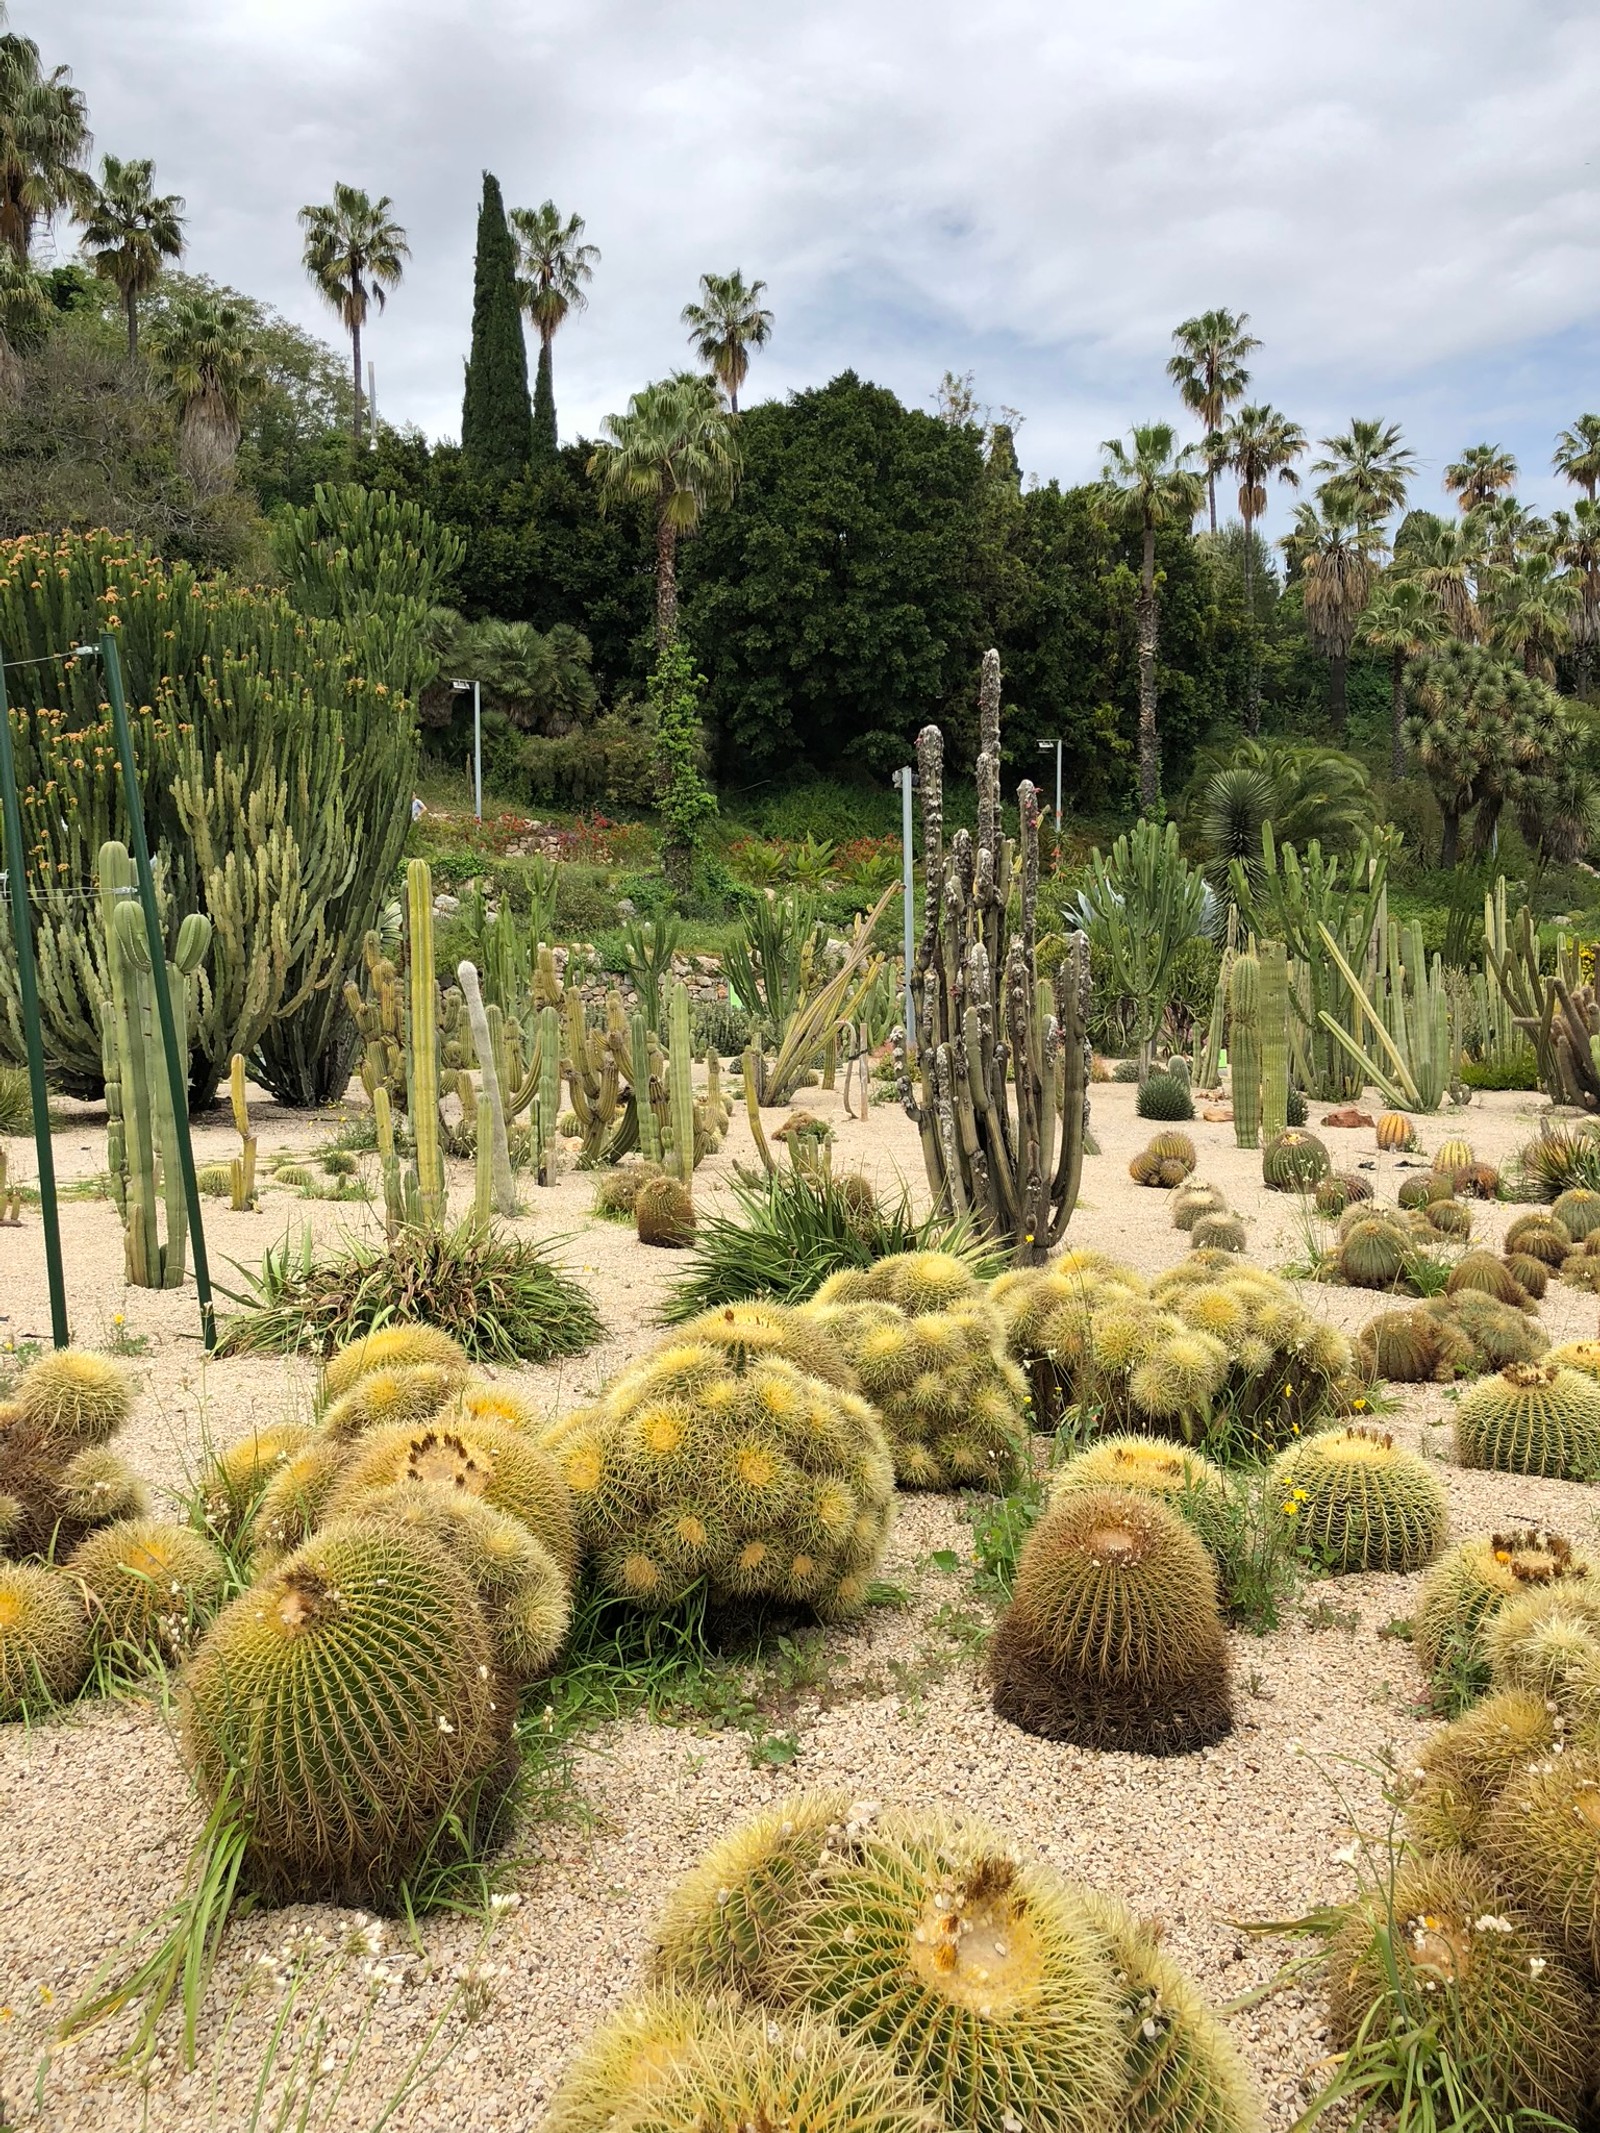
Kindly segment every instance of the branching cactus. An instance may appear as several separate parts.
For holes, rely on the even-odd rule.
[[[1019,786],[1020,847],[1001,835],[999,659],[992,650],[985,655],[981,688],[977,834],[959,831],[946,852],[943,828],[943,738],[937,726],[924,727],[917,744],[926,885],[923,926],[912,973],[917,1052],[909,1061],[904,1030],[895,1034],[902,1103],[920,1129],[928,1177],[938,1204],[1010,1247],[1019,1264],[1040,1263],[1060,1240],[1076,1203],[1088,1127],[1088,949],[1083,935],[1074,933],[1051,986],[1038,978],[1035,949],[1039,872],[1039,798],[1030,780]],[[1013,885],[1019,894],[1019,926],[1012,936],[1008,910]]]
[[[1282,942],[1266,941],[1258,949],[1261,977],[1261,1131],[1269,1140],[1284,1132],[1288,1123],[1289,1067],[1289,992],[1287,952]]]

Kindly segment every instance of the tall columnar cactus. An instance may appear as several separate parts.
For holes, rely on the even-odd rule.
[[[246,1094],[245,1062],[241,1054],[235,1053],[230,1061],[229,1074],[230,1101],[235,1127],[241,1139],[241,1152],[230,1162],[230,1204],[235,1211],[246,1211],[254,1205],[257,1140],[251,1129]]]
[[[684,1186],[692,1186],[695,1163],[695,1111],[692,1076],[693,1055],[688,988],[681,980],[673,988],[669,1013],[669,1048],[668,1069],[670,1112],[670,1153],[672,1165]]]
[[[648,1161],[659,1162],[662,1154],[660,1122],[651,1095],[652,1067],[650,1033],[643,1011],[635,1010],[628,1020],[632,1085],[638,1126],[638,1139],[640,1150]]]
[[[1391,1104],[1408,1111],[1436,1111],[1456,1076],[1459,1050],[1441,956],[1426,957],[1419,921],[1411,920],[1403,927],[1393,921],[1378,935],[1379,957],[1369,985],[1364,987],[1334,934],[1326,925],[1318,927],[1323,946],[1347,984],[1355,1012],[1343,1023],[1323,1009],[1321,1018],[1325,1028],[1363,1074]]]
[[[407,867],[407,1012],[409,1113],[415,1148],[414,1172],[418,1220],[428,1225],[442,1221],[446,1211],[446,1185],[439,1131],[439,1014],[435,971],[431,875],[426,860],[412,860]]]
[[[1262,1117],[1262,973],[1259,959],[1252,950],[1237,955],[1232,966],[1229,1037],[1232,1102],[1237,1146],[1253,1149],[1259,1145]]]
[[[516,1193],[510,1158],[500,1078],[489,1013],[484,1004],[478,970],[465,959],[458,966],[457,974],[479,1064],[483,1090],[477,1113],[477,1142],[480,1178],[487,1180],[489,1197],[495,1209],[504,1216],[516,1213]],[[480,1220],[489,1210],[479,1208]]]
[[[148,941],[136,891],[135,867],[125,847],[111,840],[101,847],[99,871],[102,913],[109,945],[110,994],[102,1034],[108,1121],[108,1159],[113,1191],[124,1219],[126,1277],[132,1285],[150,1288],[175,1288],[182,1284],[186,1269],[188,1222],[177,1136],[188,1133],[188,1119],[175,1116],[157,1014]],[[211,942],[211,921],[199,913],[184,921],[167,971],[180,1055],[187,1057],[190,984]],[[158,1206],[165,1201],[166,1239],[162,1242]]]
[[[562,1072],[560,1015],[552,1004],[539,1010],[538,1029],[537,1089],[535,1104],[535,1128],[538,1153],[537,1173],[540,1184],[548,1186],[554,1184],[554,1148],[560,1111]]]
[[[1088,1128],[1088,947],[1083,934],[1072,935],[1051,987],[1037,976],[1036,949],[1040,802],[1030,780],[1019,786],[1019,843],[1001,836],[999,660],[992,650],[985,655],[980,696],[977,832],[957,831],[947,854],[944,843],[942,733],[930,724],[917,738],[925,887],[924,921],[911,975],[916,1037],[915,1083],[904,1030],[895,1036],[902,1102],[919,1127],[929,1181],[938,1203],[1009,1247],[1019,1263],[1041,1263],[1060,1240],[1076,1203]],[[1008,911],[1016,889],[1019,921],[1013,934]]]
[[[1261,1131],[1268,1140],[1285,1131],[1287,1124],[1289,1084],[1289,990],[1286,948],[1280,941],[1265,941],[1258,950],[1261,978]]]

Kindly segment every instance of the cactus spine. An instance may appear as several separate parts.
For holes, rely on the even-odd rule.
[[[1261,1006],[1261,1132],[1269,1140],[1286,1130],[1288,1105],[1289,991],[1286,947],[1280,942],[1267,941],[1259,946]]]
[[[674,986],[669,1010],[669,1057],[668,1064],[672,1166],[685,1187],[692,1186],[695,1163],[695,1123],[692,1072],[692,1045],[688,988],[681,980]]]
[[[1231,972],[1230,1027],[1231,1084],[1236,1143],[1240,1148],[1258,1147],[1262,1120],[1262,968],[1253,950],[1236,955]]]
[[[446,1187],[439,1133],[439,1047],[437,982],[435,976],[431,874],[426,861],[412,859],[407,868],[408,982],[407,1020],[409,1113],[415,1144],[415,1163],[407,1178],[407,1202],[414,1180],[416,1219],[427,1225],[442,1221],[446,1211]]]

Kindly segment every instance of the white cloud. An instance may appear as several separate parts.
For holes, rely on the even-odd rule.
[[[942,369],[976,367],[984,395],[1025,409],[1024,463],[1070,480],[1093,472],[1098,438],[1171,403],[1162,370],[1173,322],[1208,303],[1247,309],[1263,341],[1254,388],[1318,431],[1358,410],[1402,419],[1433,470],[1472,436],[1490,434],[1521,450],[1540,498],[1553,428],[1594,401],[1600,246],[1593,113],[1600,96],[1600,11],[1555,0],[1148,0],[1136,10],[1077,0],[993,0],[985,10],[932,0],[800,0],[786,9],[744,0],[450,0],[228,0],[14,0],[13,16],[86,90],[101,147],[156,155],[162,180],[189,196],[193,262],[330,331],[299,271],[295,210],[342,178],[391,195],[413,241],[412,270],[371,339],[384,414],[445,434],[457,426],[480,167],[494,168],[511,203],[552,197],[583,214],[604,255],[589,310],[556,343],[562,432],[589,431],[639,383],[686,359],[677,314],[705,267],[764,275],[779,325],[751,386],[781,392],[851,366],[924,405]]]

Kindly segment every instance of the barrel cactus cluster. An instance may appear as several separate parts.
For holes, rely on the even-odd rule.
[[[549,2110],[552,2133],[588,2133],[603,2126],[802,2128],[812,2133],[1001,2133],[1027,2125],[1084,2133],[1112,2122],[1145,2133],[1249,2133],[1261,2107],[1224,2029],[1148,1928],[1117,1900],[1076,1887],[978,1822],[905,1809],[854,1806],[843,1792],[797,1794],[732,1830],[672,1892],[655,1932],[647,1993],[602,2026],[574,2062]]]
[[[1591,1481],[1600,1480],[1600,1383],[1586,1373],[1547,1359],[1513,1364],[1475,1384],[1456,1407],[1455,1422],[1456,1452],[1463,1466],[1509,1473]]]
[[[1153,1136],[1145,1148],[1129,1162],[1129,1175],[1137,1184],[1171,1190],[1184,1182],[1196,1168],[1197,1154],[1192,1138],[1170,1126]]]
[[[113,1441],[132,1411],[133,1391],[126,1371],[114,1360],[85,1351],[67,1348],[38,1357],[21,1376],[9,1402],[0,1403],[0,1556],[65,1558],[87,1533],[114,1520],[148,1514],[149,1491],[113,1448]]]
[[[1588,1588],[1595,1578],[1588,1559],[1563,1535],[1527,1527],[1462,1541],[1447,1552],[1425,1578],[1413,1624],[1415,1656],[1439,1699],[1453,1705],[1472,1700],[1488,1686],[1491,1670],[1484,1636],[1489,1623],[1505,1603],[1536,1591]]]

